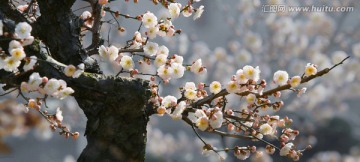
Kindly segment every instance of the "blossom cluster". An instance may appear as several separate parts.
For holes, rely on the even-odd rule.
[[[41,94],[51,96],[56,98],[63,99],[68,96],[75,92],[74,91],[71,87],[67,87],[67,83],[63,80],[60,79],[60,80],[52,78],[53,79],[49,79],[46,77],[42,77],[36,72],[35,72],[30,75],[28,82],[22,82],[20,87],[21,91],[26,92],[38,92]]]
[[[34,40],[34,38],[31,34],[32,28],[29,24],[25,22],[22,22],[17,24],[15,28],[15,32],[13,38],[11,38],[15,40],[10,41],[8,50],[8,54],[4,54],[7,52],[0,50],[2,53],[0,57],[0,69],[4,69],[6,71],[11,72],[15,72],[19,71],[18,67],[20,66],[21,62],[21,61],[25,61],[25,63],[22,70],[27,71],[33,69],[34,65],[36,64],[37,60],[36,56],[34,56],[26,57],[25,51],[24,50],[24,46],[26,46],[32,44]],[[8,36],[9,34],[3,32],[3,24],[1,20],[0,21],[0,36],[5,35],[3,36]]]

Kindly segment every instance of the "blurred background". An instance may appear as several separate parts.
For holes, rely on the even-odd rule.
[[[187,64],[201,57],[209,73],[199,77],[189,73],[179,80],[171,80],[169,84],[161,87],[160,92],[164,97],[169,94],[180,97],[179,88],[189,81],[210,83],[215,80],[226,83],[237,70],[245,65],[259,66],[261,70],[261,78],[267,79],[270,88],[275,86],[270,83],[274,72],[278,70],[286,70],[290,76],[301,75],[307,62],[315,63],[321,69],[332,66],[347,56],[352,56],[345,63],[328,74],[303,85],[308,88],[305,94],[299,97],[289,91],[282,94],[285,105],[280,112],[265,112],[283,117],[288,116],[294,120],[292,128],[300,130],[300,134],[295,141],[296,145],[301,149],[311,144],[313,149],[305,152],[300,161],[319,162],[360,162],[360,142],[358,138],[360,134],[360,25],[360,1],[356,0],[204,0],[193,5],[196,8],[204,4],[205,10],[201,18],[194,22],[191,18],[181,17],[175,20],[174,24],[177,29],[182,29],[181,35],[170,38],[155,38],[154,42],[167,46],[170,50],[170,54],[178,54],[183,56]],[[76,140],[66,139],[50,130],[48,124],[35,113],[24,113],[21,107],[8,110],[0,106],[0,161],[8,162],[27,161],[50,162],[74,162],[86,145],[86,139],[82,136]],[[161,117],[154,115],[150,120],[148,127],[148,137],[146,161],[153,162],[219,161],[219,156],[202,152],[202,144],[188,125],[181,121],[175,121],[167,116]],[[69,97],[61,101],[53,100],[47,105],[54,108],[61,106],[63,111],[64,121],[73,130],[84,134],[86,118],[74,99]],[[121,47],[130,39],[139,26],[139,22],[127,19],[119,18],[119,22],[127,30],[121,33],[109,24],[104,24],[102,31],[105,36],[110,38],[108,43]],[[131,2],[127,3],[122,0],[118,0],[111,3],[111,8],[130,15],[138,15],[148,11],[154,12],[159,17],[167,14],[167,10],[160,6],[155,6],[149,1],[142,0],[136,5]],[[229,147],[235,145],[246,146],[251,142],[238,139],[222,139],[218,136],[206,133],[200,133],[208,142],[221,149],[224,142]],[[273,162],[289,161],[289,159],[275,155],[271,156],[266,155],[261,158],[252,157],[246,161],[261,162]],[[240,110],[246,108],[246,104],[238,102],[238,97],[229,95],[229,107]],[[84,10],[91,10],[87,3],[79,1],[73,6],[74,12],[80,16]],[[114,68],[102,65],[107,75],[111,75],[117,72]],[[292,7],[307,7],[316,9],[307,12],[302,10],[290,11]],[[239,161],[230,152],[224,161]],[[156,71],[154,67],[139,65],[141,70]],[[85,47],[90,44],[89,33],[85,33],[84,42]],[[0,97],[0,101],[16,96],[16,92],[9,96]],[[111,16],[107,15],[103,20],[111,20]],[[325,10],[325,7],[333,7],[333,10]],[[183,5],[188,2],[184,0],[179,0]],[[265,146],[258,144],[258,150]],[[27,2],[18,1],[23,5]],[[286,7],[283,11],[279,6]],[[336,12],[337,6],[341,10]]]

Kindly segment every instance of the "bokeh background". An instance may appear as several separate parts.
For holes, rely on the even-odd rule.
[[[201,77],[186,73],[184,78],[179,80],[171,80],[169,85],[162,86],[160,93],[164,96],[170,94],[180,97],[179,88],[189,81],[210,83],[215,80],[226,83],[237,70],[245,65],[259,66],[261,70],[261,77],[266,79],[270,83],[273,73],[280,69],[288,71],[290,76],[302,74],[306,63],[310,62],[318,65],[320,69],[328,67],[339,62],[348,55],[352,56],[345,64],[335,69],[329,74],[303,85],[308,88],[306,93],[300,97],[290,91],[282,94],[285,104],[281,111],[275,113],[270,111],[266,113],[288,116],[294,119],[293,128],[298,129],[301,135],[294,141],[301,148],[305,148],[309,143],[313,146],[312,150],[305,152],[301,161],[318,162],[360,162],[360,156],[360,108],[360,1],[355,0],[203,0],[193,6],[205,5],[205,11],[201,18],[194,22],[191,18],[180,17],[174,21],[174,25],[182,30],[181,35],[171,38],[157,38],[153,41],[168,46],[171,54],[178,54],[184,56],[184,62],[189,63],[201,57],[208,70],[207,74]],[[49,162],[74,162],[86,145],[86,140],[83,136],[77,140],[66,139],[50,131],[47,122],[37,119],[36,114],[24,114],[21,109],[6,113],[0,110],[0,130],[7,133],[0,134],[0,161],[9,162],[26,161]],[[181,121],[175,121],[166,116],[162,117],[155,116],[151,117],[148,127],[148,137],[146,161],[152,162],[165,161],[175,162],[190,161],[220,161],[216,155],[208,154],[204,155],[201,149],[202,145],[188,125]],[[62,107],[65,123],[70,126],[72,130],[84,134],[86,118],[74,99],[69,97],[62,101],[54,100],[48,103],[49,107]],[[102,31],[105,37],[109,36],[109,43],[121,47],[133,34],[137,30],[139,22],[120,18],[119,22],[127,30],[123,32],[117,31],[113,25],[104,24]],[[111,3],[111,9],[132,15],[139,15],[149,10],[159,16],[167,14],[166,10],[160,6],[154,6],[150,1],[144,0],[135,5],[131,2],[126,3],[122,0],[118,0]],[[344,12],[323,12],[319,11],[305,12],[287,12],[290,6],[345,7],[352,7],[352,11]],[[234,139],[222,139],[216,135],[200,133],[210,143],[221,149],[224,142],[227,146],[238,145],[248,145],[249,141]],[[260,159],[252,157],[247,161],[262,162],[273,162],[289,161],[283,157],[267,155]],[[245,104],[238,102],[237,96],[229,96],[230,103],[228,107],[240,110],[246,108]],[[74,12],[79,16],[84,10],[91,10],[85,2],[79,1],[73,7]],[[266,5],[285,5],[285,12],[267,12]],[[116,73],[113,68],[102,65],[108,75]],[[226,157],[226,161],[238,161],[230,152]],[[84,43],[85,47],[90,44],[89,35],[85,32]],[[138,67],[143,70],[156,71],[151,66]],[[3,124],[14,125],[8,131]],[[103,20],[109,20],[113,17],[108,15]],[[179,3],[185,4],[186,0],[180,0]],[[1,101],[7,97],[0,97]],[[17,95],[13,92],[12,97]],[[261,149],[261,144],[257,147]]]

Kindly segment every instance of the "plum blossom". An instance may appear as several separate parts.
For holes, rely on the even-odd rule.
[[[254,104],[256,101],[256,95],[252,93],[251,93],[247,95],[246,98],[246,102],[249,104]]]
[[[156,26],[152,27],[149,27],[145,34],[151,39],[152,39],[156,38],[157,34],[159,30],[160,29]]]
[[[12,50],[15,49],[19,49],[23,50],[23,47],[21,43],[15,40],[11,40],[13,41],[10,41],[9,45],[9,49],[8,50],[10,54]]]
[[[286,156],[290,151],[294,145],[293,143],[288,143],[283,147],[281,148],[280,152],[280,156]]]
[[[152,13],[150,12],[148,12],[144,14],[142,18],[142,21],[145,27],[148,28],[153,27],[157,25],[158,21],[157,17]]]
[[[171,18],[175,18],[179,17],[180,13],[181,4],[179,3],[171,3],[168,7],[168,8],[170,15]]]
[[[25,52],[24,53],[23,49],[17,48],[12,50],[11,49],[11,53],[10,51],[12,58],[13,56],[13,59],[17,60],[21,60],[26,57]]]
[[[256,82],[259,80],[261,71],[260,70],[258,66],[255,68],[251,66],[247,65],[243,67],[243,72],[246,78],[249,79],[250,79]]]
[[[39,74],[40,73],[34,72],[36,73],[32,73],[29,78],[28,85],[30,90],[36,90],[38,89],[40,84],[42,83],[42,79]]]
[[[24,71],[28,71],[33,69],[34,66],[37,62],[37,57],[35,56],[29,56],[31,57],[27,60],[26,61],[23,67]]]
[[[168,108],[176,105],[177,101],[176,97],[168,95],[169,96],[164,97],[161,104],[163,106],[166,108]]]
[[[173,73],[173,71],[172,67],[167,67],[164,65],[163,65],[159,67],[157,71],[157,74],[164,80],[168,80],[172,77]]]
[[[76,67],[73,65],[69,65],[65,67],[64,70],[64,74],[69,77],[72,77],[76,70]]]
[[[239,85],[234,81],[229,81],[226,86],[226,90],[230,93],[237,93],[239,90]]]
[[[165,55],[160,55],[156,56],[156,57],[154,61],[154,65],[157,67],[159,67],[166,64],[167,60],[167,56]]]
[[[55,116],[57,121],[61,122],[63,119],[62,111],[61,111],[59,106],[56,110],[56,112]]]
[[[158,51],[159,47],[157,43],[151,42],[147,42],[147,43],[144,47],[144,53],[150,56],[156,55]]]
[[[172,77],[176,79],[179,78],[183,77],[185,71],[185,67],[182,65],[178,63],[174,63],[176,62],[172,63],[171,64],[171,68],[173,69],[173,73]]]
[[[98,53],[99,51],[100,56],[108,60],[113,61],[118,57],[119,50],[118,48],[114,46],[106,47],[103,45],[102,44],[99,48]]]
[[[77,69],[72,76],[74,78],[78,78],[83,72],[84,74],[85,67],[86,66],[82,63],[78,65],[77,68]]]
[[[273,133],[273,129],[269,124],[265,123],[266,124],[262,124],[259,129],[260,133],[264,135],[269,135]]]
[[[169,49],[165,46],[163,45],[159,47],[157,53],[159,55],[165,55],[167,57],[169,54]]]
[[[286,71],[278,70],[278,71],[274,73],[273,80],[276,84],[282,86],[280,85],[284,85],[288,83],[287,82],[289,78],[289,76],[287,72]]]
[[[209,120],[207,116],[203,116],[199,118],[198,118],[196,122],[196,126],[202,131],[205,131],[209,126]]]
[[[182,114],[183,112],[186,108],[186,103],[185,101],[181,101],[175,108],[173,112],[173,113],[170,114],[171,117],[176,120],[179,119],[183,118],[182,117]]]
[[[209,121],[211,127],[215,129],[220,128],[222,126],[223,120],[223,113],[217,108],[215,109],[218,109],[214,111],[216,111],[211,117]]]
[[[185,6],[185,7],[182,13],[184,17],[190,17],[192,15],[193,11],[193,7],[190,5],[189,6]]]
[[[220,92],[221,90],[221,86],[220,82],[216,81],[214,81],[210,84],[209,89],[210,87],[210,92],[216,94]]]
[[[4,63],[2,68],[6,71],[11,72],[17,72],[18,70],[19,65],[20,67],[21,61],[16,58],[12,57],[6,57],[3,62]]]
[[[124,55],[121,59],[120,64],[122,67],[123,68],[126,70],[130,70],[134,68],[134,62],[130,56]]]
[[[196,86],[194,82],[186,82],[184,88],[186,90],[196,90]]]
[[[202,66],[202,61],[203,60],[199,59],[198,60],[194,62],[190,68],[191,71],[196,74],[202,74],[206,73],[206,68]]]
[[[192,100],[196,99],[197,95],[196,97],[197,92],[194,90],[190,89],[186,89],[184,93],[184,95],[187,99]]]
[[[54,79],[51,79],[45,84],[44,89],[47,94],[52,95],[56,92],[57,92],[60,87],[60,83],[59,80],[52,78]]]
[[[290,83],[291,87],[294,87],[292,88],[299,86],[301,83],[301,77],[299,76],[295,76],[290,79]]]
[[[29,38],[27,37],[31,36],[32,27],[27,23],[25,22],[20,22],[22,23],[18,23],[15,28],[15,33],[17,37],[17,38],[22,39]]]
[[[201,16],[204,11],[204,7],[202,4],[198,9],[197,8],[193,17],[193,20],[195,20],[201,17]]]
[[[243,70],[241,69],[239,69],[236,73],[235,77],[236,75],[236,81],[240,84],[244,84],[248,82],[248,80],[244,74]]]
[[[314,64],[308,63],[305,67],[305,76],[309,76],[314,75],[317,73],[317,69]]]

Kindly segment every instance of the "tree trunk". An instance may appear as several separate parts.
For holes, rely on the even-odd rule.
[[[75,97],[79,105],[84,111],[85,114],[88,119],[85,133],[88,143],[86,147],[83,151],[78,160],[79,162],[104,161],[118,161],[135,162],[144,161],[145,159],[146,133],[147,135],[146,127],[148,120],[145,110],[145,106],[149,92],[147,91],[148,83],[139,79],[133,80],[118,78],[98,78],[94,83],[91,89],[80,88],[79,91]]]
[[[75,90],[74,96],[88,119],[85,134],[88,140],[88,144],[77,161],[95,162],[102,161],[120,161],[133,162],[144,161],[145,157],[146,133],[146,126],[148,121],[148,117],[145,106],[150,95],[149,88],[149,83],[140,79],[130,79],[118,77],[106,77],[98,73],[101,73],[96,62],[88,56],[87,52],[82,46],[80,40],[80,28],[83,22],[71,12],[71,7],[76,0],[37,0],[40,10],[41,15],[35,23],[31,24],[33,28],[32,35],[39,39],[49,47],[50,53],[41,52],[39,45],[40,43],[36,40],[33,45],[26,47],[25,51],[28,56],[35,55],[43,60],[50,58],[49,53],[58,63],[78,65],[81,61],[85,63],[85,73],[78,78],[72,78],[66,77],[58,66],[46,62],[40,61],[34,71],[39,72],[41,76],[45,76],[65,80],[69,87]],[[10,4],[9,0],[0,0],[0,18],[4,19],[7,27],[13,31],[16,23],[23,22],[27,20],[19,11]],[[11,73],[0,70],[0,83],[7,83],[5,89],[17,86],[23,81],[27,81],[32,71],[26,72],[20,75],[14,75]],[[6,50],[9,42],[2,42],[1,46]],[[97,0],[92,1],[97,5]]]

